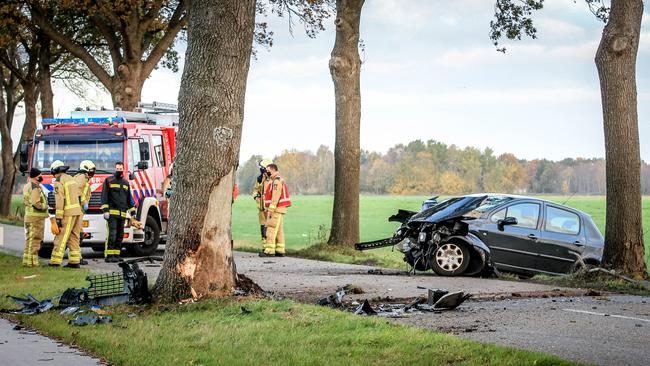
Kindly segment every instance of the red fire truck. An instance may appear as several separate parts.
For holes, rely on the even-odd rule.
[[[34,166],[42,171],[44,179],[41,186],[47,196],[51,215],[54,215],[53,176],[48,173],[52,161],[60,160],[70,167],[68,174],[73,175],[77,172],[81,161],[90,159],[96,166],[96,174],[90,181],[91,196],[88,209],[83,219],[83,234],[82,247],[91,247],[97,251],[103,251],[107,235],[107,227],[100,208],[102,184],[105,178],[114,173],[115,162],[123,162],[127,171],[134,203],[137,210],[136,218],[144,224],[144,230],[125,228],[123,246],[133,254],[141,256],[153,254],[160,243],[164,243],[167,231],[168,207],[162,188],[163,181],[169,174],[175,151],[175,138],[178,121],[178,115],[173,105],[154,103],[140,106],[149,109],[142,112],[130,112],[115,110],[87,111],[73,111],[70,118],[42,119],[43,128],[36,131],[33,140],[21,146],[21,157],[20,170],[25,172]],[[39,255],[50,258],[54,237],[51,233],[49,220],[45,220],[45,236]]]

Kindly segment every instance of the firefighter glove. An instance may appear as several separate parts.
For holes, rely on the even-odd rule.
[[[141,222],[135,219],[136,218],[131,218],[129,224],[135,228],[138,229],[142,229],[144,228]]]
[[[108,220],[110,218],[110,214],[108,212],[104,212],[103,214],[103,218],[106,220]]]
[[[57,221],[59,221],[54,218],[50,218],[51,226],[51,233],[54,235],[59,235],[60,233],[60,228],[57,222]]]
[[[83,205],[83,211],[86,212],[87,212],[89,207],[87,203]]]

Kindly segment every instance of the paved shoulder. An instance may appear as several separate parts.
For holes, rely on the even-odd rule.
[[[33,365],[42,364],[50,366],[79,366],[102,365],[99,359],[93,358],[77,350],[31,331],[19,330],[13,330],[14,324],[5,319],[0,318],[0,355],[2,355],[2,365],[11,366]]]

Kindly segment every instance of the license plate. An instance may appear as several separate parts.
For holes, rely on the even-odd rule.
[[[85,228],[89,226],[89,222],[88,220],[84,220],[82,224],[82,228],[83,227]]]

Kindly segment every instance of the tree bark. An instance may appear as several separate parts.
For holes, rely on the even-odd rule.
[[[140,102],[143,85],[147,77],[142,77],[142,70],[143,66],[141,62],[137,61],[135,62],[123,63],[116,67],[116,76],[112,78],[111,96],[112,96],[113,105],[127,111],[133,111],[138,106],[138,102]]]
[[[180,120],[174,171],[174,195],[171,200],[170,232],[162,270],[156,284],[155,291],[158,301],[169,302],[191,297],[216,296],[230,293],[236,284],[236,270],[231,249],[231,210],[232,194],[241,140],[246,84],[252,47],[255,12],[255,0],[208,0],[191,2],[186,59],[179,96]]]
[[[40,94],[41,114],[41,118],[54,118],[53,93],[51,83],[51,72],[50,63],[52,58],[51,51],[51,41],[47,37],[40,33],[39,37],[40,41],[39,58],[39,70],[38,87]]]
[[[8,83],[10,89],[0,85],[0,131],[2,147],[0,153],[2,164],[2,178],[0,181],[0,216],[6,216],[10,215],[11,199],[12,190],[15,180],[16,168],[14,164],[13,153],[13,142],[11,136],[11,130],[16,106],[18,102],[15,98],[16,90],[10,87],[16,88],[18,83]]]
[[[600,80],[604,124],[606,159],[606,188],[607,192],[605,244],[603,262],[605,267],[621,270],[627,273],[646,276],[642,224],[640,173],[641,166],[637,110],[636,63],[643,9],[643,0],[612,0],[608,23],[605,26],[595,60]]]
[[[329,63],[329,67],[335,90],[335,122],[336,126],[335,139],[335,169],[334,200],[331,230],[328,244],[351,245],[359,241],[360,136],[361,97],[360,92],[360,69],[361,63],[358,51],[360,18],[364,0],[336,0],[337,17],[335,21],[336,31],[336,38]]]

